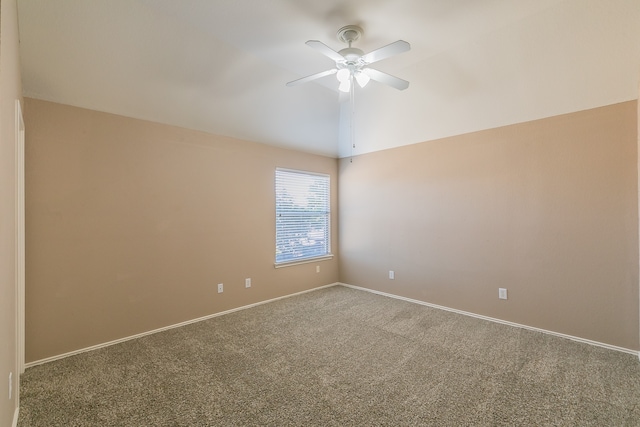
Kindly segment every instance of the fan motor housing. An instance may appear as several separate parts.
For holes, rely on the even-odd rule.
[[[348,62],[357,62],[364,54],[364,53],[361,49],[350,47],[340,50],[339,52],[347,61]]]

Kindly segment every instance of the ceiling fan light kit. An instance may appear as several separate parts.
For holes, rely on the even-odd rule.
[[[339,90],[343,92],[351,92],[354,80],[363,89],[371,79],[403,91],[409,86],[409,82],[368,66],[373,63],[410,50],[410,44],[402,39],[366,54],[360,49],[352,47],[352,43],[360,39],[363,34],[362,28],[356,25],[348,25],[339,29],[336,35],[339,40],[349,45],[338,52],[318,40],[310,40],[305,43],[336,62],[335,68],[318,73],[289,82],[286,86],[293,86],[330,75],[335,74],[339,83]]]

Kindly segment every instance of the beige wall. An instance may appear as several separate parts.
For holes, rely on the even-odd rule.
[[[16,153],[15,100],[21,98],[21,84],[18,45],[17,10],[15,0],[3,0],[0,4],[0,426],[10,426],[17,404],[16,393],[18,389],[18,383],[16,351],[16,218],[15,212],[16,188]],[[9,400],[7,383],[10,373],[13,373],[13,398]]]
[[[637,101],[369,154],[340,162],[340,276],[337,259],[321,262],[321,274],[315,274],[315,264],[273,269],[274,226],[273,177],[275,166],[331,173],[333,206],[337,207],[338,166],[336,160],[28,98],[25,107],[27,138],[27,362],[34,361],[256,302],[339,281],[635,350],[639,349],[638,288]],[[333,249],[337,255],[337,212],[334,208]],[[497,298],[497,287],[507,287],[510,299],[502,301]],[[225,282],[225,293],[218,295],[215,289],[218,282]],[[244,277],[251,277],[255,286],[244,289]],[[396,270],[396,280],[388,280],[388,270]]]
[[[636,101],[364,155],[340,162],[340,278],[343,282],[479,314],[635,350],[639,350],[637,123]],[[508,300],[498,300],[498,287],[508,288]],[[388,270],[395,270],[396,280],[388,280]]]
[[[274,175],[276,166],[331,174],[333,206],[337,206],[337,160],[43,101],[26,99],[26,242],[27,253],[26,292],[26,359],[31,362],[230,309],[339,281],[337,257],[329,261],[275,269],[275,216]],[[333,242],[337,242],[337,212],[333,211]],[[252,277],[253,287],[245,289],[244,278]],[[216,284],[224,283],[224,293],[217,295]],[[321,265],[321,272],[316,274],[315,265]]]

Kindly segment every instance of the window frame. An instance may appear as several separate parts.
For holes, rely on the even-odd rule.
[[[275,213],[275,257],[274,267],[278,268],[327,260],[333,258],[331,247],[331,227],[332,223],[331,214],[331,174],[277,167],[275,170],[274,179]],[[279,172],[294,174],[309,177],[319,177],[326,178],[326,210],[316,216],[325,218],[326,224],[326,232],[325,230],[326,241],[325,246],[326,252],[320,255],[305,256],[296,258],[288,258],[284,260],[278,261],[278,252],[279,232],[278,219],[283,213],[279,208],[278,197],[279,199],[278,182]]]

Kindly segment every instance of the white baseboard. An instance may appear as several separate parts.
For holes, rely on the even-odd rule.
[[[476,318],[506,325],[543,333],[580,342],[620,352],[637,355],[640,361],[640,352],[633,350],[604,343],[547,330],[494,318],[473,313],[451,308],[413,299],[379,291],[343,283],[338,285],[350,288],[364,291],[425,306]]]
[[[213,318],[287,298],[339,285],[413,303],[493,322],[552,335],[629,354],[637,355],[640,361],[640,352],[629,349],[556,332],[521,324],[481,315],[400,296],[384,292],[338,282],[331,284],[259,302],[217,313],[164,327],[92,346],[31,362],[25,364],[25,368],[31,367],[90,351],[110,346],[134,339],[157,333]],[[16,408],[14,423],[17,423],[18,409]]]
[[[92,346],[31,362],[25,364],[25,368],[28,368],[68,357],[90,351],[95,350],[138,338],[195,323],[232,313],[287,298],[335,286],[341,284],[336,282],[331,284],[271,299],[239,307],[183,322],[145,332]]]
[[[13,421],[12,423],[12,427],[17,427],[19,416],[19,407],[16,407],[14,413]]]

